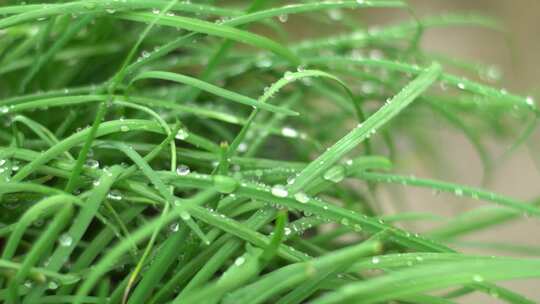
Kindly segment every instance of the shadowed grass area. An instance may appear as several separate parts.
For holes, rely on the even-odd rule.
[[[426,155],[438,155],[440,147],[431,146],[415,129],[441,122],[463,133],[478,153],[487,179],[498,162],[484,144],[487,139],[512,140],[509,154],[526,141],[535,128],[538,111],[534,99],[499,88],[500,73],[490,66],[422,51],[420,44],[424,31],[450,27],[480,27],[504,34],[504,28],[489,16],[451,14],[419,19],[404,0],[302,1],[293,4],[266,0],[241,1],[91,0],[42,3],[9,1],[0,5],[0,139],[0,303],[235,303],[454,303],[470,293],[483,293],[509,303],[535,303],[531,299],[495,284],[499,281],[540,277],[539,247],[505,243],[480,243],[460,240],[463,235],[529,216],[535,221],[540,214],[539,202],[526,202],[481,188],[395,173],[392,165],[402,161],[398,141],[407,140]],[[421,211],[383,215],[380,191],[389,182],[481,200],[494,206],[474,206],[452,219]],[[385,26],[366,27],[356,15],[360,9],[383,15],[387,10],[400,10],[409,21]],[[293,39],[294,28],[286,22],[295,17],[308,27],[340,26],[333,35]],[[500,256],[470,255],[453,249],[456,244],[508,253]],[[438,225],[422,235],[408,230],[406,223],[430,220]],[[396,204],[405,197],[395,196]]]

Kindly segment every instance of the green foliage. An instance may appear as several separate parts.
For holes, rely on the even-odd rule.
[[[508,153],[524,143],[536,125],[537,108],[532,97],[518,96],[497,87],[497,74],[492,67],[424,52],[419,45],[424,31],[444,27],[479,27],[502,32],[496,20],[480,15],[448,15],[419,19],[404,1],[392,0],[301,1],[295,4],[261,0],[222,4],[215,1],[118,0],[7,3],[0,5],[0,119],[4,127],[0,131],[0,303],[306,303],[453,303],[458,297],[479,291],[510,303],[534,303],[524,296],[494,284],[500,280],[540,277],[539,248],[506,243],[492,244],[459,240],[466,234],[529,216],[540,216],[538,202],[528,203],[480,188],[390,172],[401,160],[396,141],[402,137],[436,155],[437,147],[429,147],[414,128],[440,119],[464,134],[478,152],[487,178],[496,164],[483,142],[485,138],[517,138]],[[492,203],[447,220],[430,213],[403,212],[389,216],[379,213],[380,190],[386,182],[425,188]],[[358,12],[364,10],[384,14],[385,10],[397,10],[409,16],[410,21],[371,29],[359,23]],[[454,250],[456,244],[528,254],[530,258],[472,255]],[[317,29],[337,26],[332,35],[295,39],[298,24]],[[409,231],[403,223],[430,219],[438,226],[421,234]],[[476,76],[467,78],[447,72],[451,69]],[[295,19],[294,26],[288,26],[287,19]]]

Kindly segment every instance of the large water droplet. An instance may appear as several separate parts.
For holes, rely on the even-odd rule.
[[[331,168],[324,173],[323,178],[326,180],[336,183],[342,181],[345,176],[345,169],[342,165],[338,165]]]
[[[276,196],[277,197],[286,197],[288,196],[288,192],[285,186],[278,184],[276,185],[274,185],[271,190],[272,195]]]
[[[190,172],[190,168],[188,166],[184,165],[179,165],[176,169],[176,171],[177,175],[181,176],[185,176],[189,174]]]
[[[213,177],[214,188],[221,193],[230,193],[234,192],[237,188],[238,186],[238,182],[234,178],[227,176],[221,175],[217,175]]]

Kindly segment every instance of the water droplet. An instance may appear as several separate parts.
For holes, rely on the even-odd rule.
[[[281,131],[281,134],[286,137],[293,138],[299,137],[298,136],[298,131],[296,129],[289,127],[283,127]]]
[[[111,8],[107,8],[106,11],[106,12],[110,14],[114,14],[116,11],[116,10]]]
[[[292,232],[290,228],[286,227],[284,229],[284,235],[289,236],[291,233]]]
[[[3,106],[1,107],[0,108],[0,113],[1,113],[5,114],[9,112],[9,110],[10,110],[8,106]]]
[[[169,227],[170,231],[175,232],[177,232],[178,231],[180,226],[178,222],[174,223],[172,223]]]
[[[28,280],[26,282],[25,280],[24,286],[27,288],[32,288],[33,284],[32,281]]]
[[[305,203],[309,202],[310,199],[308,195],[305,193],[301,191],[297,193],[294,196],[296,200],[297,201],[301,203]]]
[[[364,3],[365,5],[365,0],[356,0],[357,4],[363,5]]]
[[[349,225],[349,220],[347,218],[343,218],[340,222],[342,225],[347,226]]]
[[[373,257],[371,261],[373,265],[374,264],[378,264],[380,261],[381,260],[377,257]]]
[[[332,182],[337,183],[343,180],[345,176],[345,169],[342,165],[338,165],[331,168],[324,173],[323,177],[324,179]]]
[[[272,195],[278,197],[286,197],[288,196],[288,192],[285,186],[278,184],[276,185],[274,185],[271,190]]]
[[[180,129],[179,129],[175,137],[177,139],[181,140],[185,140],[189,135],[188,131],[186,129],[182,128]]]
[[[238,187],[238,183],[234,178],[227,176],[221,175],[217,175],[213,177],[214,188],[221,193],[230,193],[234,192],[237,188]]]
[[[486,80],[494,82],[500,80],[502,77],[502,73],[501,69],[497,66],[495,65],[491,65],[482,71],[480,76]]]
[[[0,166],[3,166],[6,162],[6,160],[4,159],[0,159]]]
[[[91,159],[87,159],[85,163],[85,166],[92,169],[95,169],[99,167],[99,162],[97,160]]]
[[[58,288],[58,284],[54,281],[50,281],[48,284],[48,289],[53,290],[57,289]]]
[[[69,234],[65,233],[61,235],[60,234],[59,241],[60,246],[67,247],[71,246],[73,242],[73,240],[71,236]]]
[[[186,211],[181,211],[180,214],[180,218],[185,221],[187,221],[191,219],[191,215]]]
[[[237,150],[238,152],[242,153],[247,151],[248,147],[249,146],[245,143],[243,142],[239,144]]]
[[[288,18],[288,15],[286,14],[282,14],[278,16],[279,21],[283,23],[287,22]]]
[[[116,190],[112,190],[107,194],[107,198],[108,198],[112,200],[118,201],[122,200],[122,193],[120,191]]]
[[[92,182],[93,186],[99,186],[100,184],[100,180],[98,179],[96,180],[95,180]]]
[[[128,126],[124,125],[122,125],[121,127],[120,125],[120,130],[123,132],[128,132],[130,130]]]
[[[464,83],[460,82],[457,84],[457,87],[462,90],[464,90],[466,87]]]
[[[328,15],[332,20],[337,21],[342,19],[343,15],[342,11],[338,9],[332,9],[328,11]]]
[[[287,184],[290,185],[294,183],[295,181],[295,179],[296,175],[292,175],[288,177],[287,180]]]
[[[459,188],[457,188],[454,190],[454,194],[457,196],[462,196],[463,194],[463,189]]]
[[[527,96],[525,100],[527,104],[527,105],[531,106],[534,106],[535,104],[535,102],[532,96]]]
[[[188,166],[184,165],[179,165],[176,169],[176,171],[177,175],[184,176],[188,175],[190,172],[190,168]]]
[[[297,67],[297,71],[300,72],[304,72],[305,70],[305,66],[304,65],[300,65]]]
[[[240,265],[244,264],[245,260],[245,258],[241,256],[242,257],[238,257],[234,262],[235,265],[238,266],[242,266]]]
[[[153,10],[152,8],[152,13],[155,14],[160,14],[161,11],[159,9],[155,8]]]
[[[284,73],[284,78],[288,81],[289,81],[293,80],[294,76],[292,72],[288,71]]]
[[[480,275],[476,274],[478,275],[474,275],[473,277],[473,281],[478,282],[483,282],[484,280],[484,278]]]

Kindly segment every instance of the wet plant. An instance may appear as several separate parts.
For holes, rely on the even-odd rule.
[[[424,32],[449,27],[478,27],[497,32],[505,30],[495,19],[478,14],[448,14],[419,19],[404,0],[299,1],[293,4],[266,0],[240,1],[92,0],[84,1],[50,1],[46,3],[7,1],[0,6],[0,157],[0,301],[6,303],[316,303],[454,303],[470,293],[482,293],[508,303],[535,303],[532,299],[499,285],[499,281],[540,277],[539,248],[505,243],[492,246],[506,252],[498,256],[472,254],[456,249],[460,239],[470,233],[529,217],[535,221],[540,214],[539,204],[490,192],[489,186],[479,187],[399,173],[395,166],[403,161],[398,141],[407,141],[425,155],[440,153],[416,129],[437,122],[462,133],[477,151],[487,180],[498,163],[485,144],[485,139],[512,141],[508,154],[526,142],[536,125],[538,111],[534,98],[502,89],[498,68],[424,51],[420,45]],[[383,193],[392,183],[473,199],[469,210],[449,219],[431,213],[403,212],[390,215],[382,212]],[[358,14],[363,10],[381,14],[394,9],[408,16],[406,21],[384,26],[365,26]],[[332,33],[298,36],[294,29],[300,24],[314,28],[337,27]],[[408,223],[432,220],[437,227],[416,232]],[[399,191],[391,203],[399,204],[405,195]],[[515,257],[514,253],[527,253],[531,258]]]

